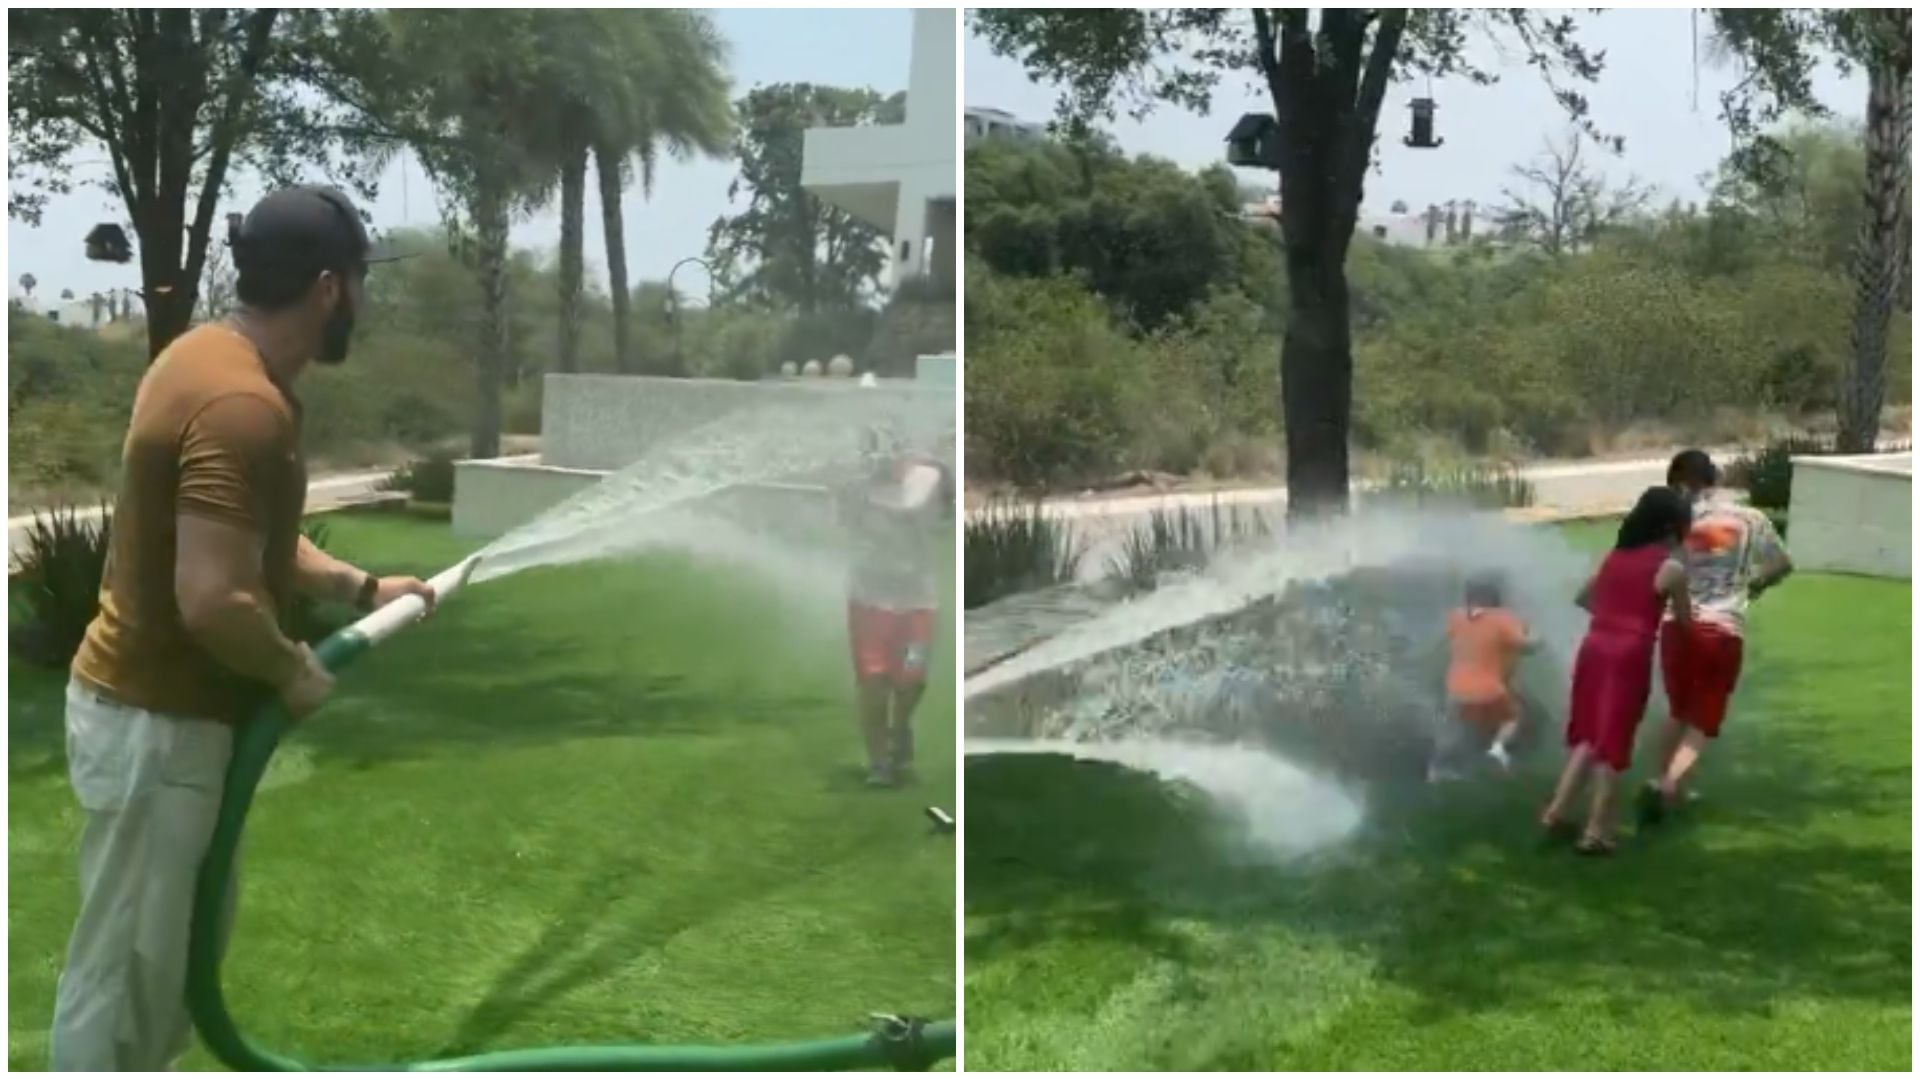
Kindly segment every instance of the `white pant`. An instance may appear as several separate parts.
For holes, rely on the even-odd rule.
[[[192,1028],[185,997],[190,915],[197,872],[213,833],[232,745],[232,729],[222,723],[154,714],[113,701],[76,681],[67,690],[66,726],[70,779],[86,818],[79,851],[80,909],[58,986],[48,1067],[56,1071],[155,1071],[167,1069],[190,1045]],[[226,915],[230,926],[234,897],[229,892]]]

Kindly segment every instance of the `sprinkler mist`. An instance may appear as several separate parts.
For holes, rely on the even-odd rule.
[[[905,388],[851,393],[833,387],[814,401],[741,410],[675,439],[432,579],[441,604],[465,587],[534,567],[672,549],[744,564],[781,588],[814,596],[840,582],[844,567],[828,497],[832,487],[857,479],[872,466],[863,452],[862,432],[885,429],[903,444],[934,453],[952,447],[952,396]],[[371,1066],[382,1071],[780,1071],[888,1067],[920,1070],[953,1056],[957,1037],[954,1023],[876,1014],[867,1033],[788,1044],[732,1047],[625,1045],[558,1047],[508,1051],[444,1060]],[[189,945],[188,1004],[202,1039],[222,1063],[241,1071],[301,1071],[313,1066],[257,1045],[240,1031],[226,1005],[220,978],[225,913],[239,841],[254,793],[291,719],[277,702],[266,706],[239,729],[215,830],[197,879]],[[315,654],[333,671],[423,616],[426,604],[411,596],[384,608],[322,642]],[[940,810],[936,827],[952,821]]]
[[[1111,762],[1199,789],[1255,849],[1284,860],[1332,843],[1358,829],[1371,796],[1388,787],[1423,783],[1427,751],[1443,713],[1446,612],[1460,603],[1466,577],[1495,570],[1506,585],[1506,603],[1531,623],[1544,648],[1523,662],[1519,678],[1533,733],[1555,726],[1568,663],[1585,623],[1571,599],[1591,564],[1552,530],[1512,525],[1496,514],[1375,507],[1338,520],[1285,530],[1270,541],[1225,552],[1202,571],[1167,580],[1138,600],[1114,607],[1000,664],[975,672],[965,683],[968,754],[1059,753]]]
[[[483,583],[531,568],[660,551],[682,551],[750,566],[793,595],[837,598],[844,571],[844,542],[826,509],[826,491],[859,477],[868,466],[861,434],[878,427],[894,432],[902,444],[930,454],[950,453],[954,419],[952,396],[923,389],[828,386],[813,401],[776,403],[734,412],[669,441],[483,548],[474,581]]]

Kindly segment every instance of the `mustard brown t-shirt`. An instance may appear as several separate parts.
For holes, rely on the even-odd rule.
[[[149,711],[232,722],[265,697],[268,689],[223,666],[186,633],[174,588],[178,515],[197,516],[247,529],[261,541],[268,598],[283,620],[289,608],[306,488],[306,467],[300,448],[299,402],[270,377],[262,357],[248,339],[229,327],[209,323],[183,334],[156,358],[139,385],[123,450],[122,472],[98,612],[73,662],[73,674],[121,703]]]

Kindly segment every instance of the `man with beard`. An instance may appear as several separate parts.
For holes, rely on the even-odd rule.
[[[196,873],[213,833],[236,722],[275,696],[298,718],[327,699],[333,682],[309,649],[286,636],[284,620],[296,596],[373,608],[410,594],[433,602],[432,589],[413,577],[377,578],[321,552],[300,533],[307,481],[300,441],[302,410],[292,388],[308,365],[344,362],[374,251],[352,203],[336,189],[299,187],[273,192],[229,226],[239,313],[187,331],[152,361],[133,402],[98,611],[73,662],[65,712],[70,778],[85,819],[79,854],[80,908],[57,993],[50,1056],[55,1071],[163,1071],[189,1046],[191,1023],[184,997],[190,913]]]

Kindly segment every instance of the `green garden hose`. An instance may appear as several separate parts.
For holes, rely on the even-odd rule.
[[[497,1052],[432,1061],[358,1066],[316,1066],[261,1048],[240,1032],[228,1010],[220,982],[223,916],[238,844],[253,796],[276,746],[292,722],[278,701],[263,708],[237,731],[215,832],[197,878],[191,921],[187,998],[194,1023],[209,1050],[225,1065],[238,1071],[364,1071],[814,1071],[871,1068],[925,1069],[955,1055],[956,1030],[953,1021],[929,1022],[889,1016],[876,1018],[875,1029],[865,1034],[795,1043],[734,1047],[626,1045],[558,1047]],[[336,671],[401,628],[416,622],[426,607],[418,598],[405,598],[330,636],[314,651],[328,671]],[[470,558],[432,580],[437,596],[443,601],[463,586],[476,561]]]

